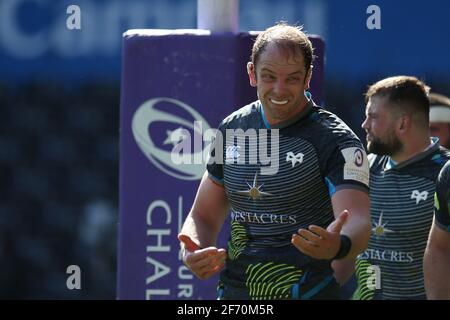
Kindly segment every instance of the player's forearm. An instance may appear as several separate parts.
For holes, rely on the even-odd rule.
[[[334,271],[334,276],[337,281],[341,286],[345,284],[351,277],[355,270],[355,268],[354,261],[346,260],[334,260],[331,265]]]
[[[346,257],[341,260],[353,261],[361,252],[367,249],[370,237],[371,231],[371,224],[369,214],[365,212],[358,212],[354,211],[349,214],[347,221],[343,227],[341,233],[346,235],[352,240],[352,245],[350,250]]]
[[[187,217],[183,226],[180,233],[187,235],[196,243],[202,248],[204,248],[216,245],[217,238],[220,231],[221,226],[217,225],[217,221],[209,221],[198,214],[196,214],[191,211]]]
[[[424,261],[424,268],[425,286],[427,297],[427,299],[434,300],[450,300],[450,251],[446,248],[429,246],[425,252]]]
[[[367,248],[369,242],[371,230],[370,211],[370,201],[367,192],[353,189],[345,189],[336,192],[332,198],[333,209],[337,218],[339,214],[345,210],[348,210],[348,215],[340,233],[348,236],[351,240],[351,248],[347,255],[342,259],[349,260],[353,260],[362,252]]]
[[[228,209],[228,201],[223,186],[216,185],[208,176],[208,172],[205,172],[201,182],[191,210],[184,224],[180,233],[188,236],[198,245],[203,248],[216,245],[216,240],[227,215]]]

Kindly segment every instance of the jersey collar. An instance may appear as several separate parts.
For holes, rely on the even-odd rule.
[[[425,150],[411,158],[403,162],[399,163],[397,163],[389,157],[387,162],[385,166],[385,170],[388,170],[393,168],[398,169],[402,168],[411,164],[412,163],[419,161],[426,157],[435,152],[439,149],[439,139],[435,137],[431,137],[431,141],[430,144]]]

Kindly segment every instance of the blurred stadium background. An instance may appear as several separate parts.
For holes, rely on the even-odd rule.
[[[116,295],[116,255],[118,212],[118,154],[121,53],[121,36],[124,31],[134,28],[196,28],[196,0],[79,0],[75,1],[27,0],[0,0],[0,299],[73,299],[114,299]],[[340,116],[364,139],[360,126],[364,112],[364,92],[368,84],[387,76],[405,74],[418,76],[436,91],[450,96],[450,2],[443,0],[379,0],[373,1],[333,0],[240,0],[240,31],[261,30],[280,20],[303,24],[307,32],[321,35],[325,41],[326,52],[324,104]],[[82,290],[68,290],[66,286],[66,267],[73,264],[79,265],[82,272]],[[66,25],[66,7],[76,3],[81,9],[81,30],[67,30]],[[366,29],[367,6],[377,4],[381,10],[381,30]]]

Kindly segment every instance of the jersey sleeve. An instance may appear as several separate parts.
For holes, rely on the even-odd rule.
[[[436,187],[434,211],[435,219],[435,224],[442,229],[450,233],[450,215],[449,206],[450,184],[450,162],[449,160],[441,170],[436,183]]]
[[[330,151],[324,153],[325,159],[323,159],[325,164],[323,174],[331,196],[337,191],[343,189],[359,189],[368,193],[369,189],[369,164],[366,152],[360,141],[356,138],[352,137],[346,137],[345,139],[341,138],[332,145],[328,146]]]

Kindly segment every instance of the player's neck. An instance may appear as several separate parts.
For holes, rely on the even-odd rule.
[[[409,142],[403,144],[403,147],[401,151],[391,156],[391,159],[397,163],[397,164],[408,160],[425,151],[431,146],[432,142],[429,136],[423,136],[421,137],[416,137]]]

